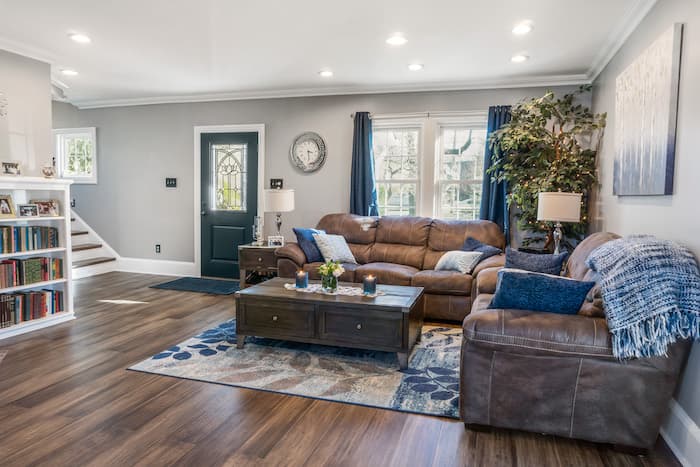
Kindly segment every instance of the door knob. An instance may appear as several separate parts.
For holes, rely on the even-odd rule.
[[[357,324],[356,327],[356,329],[360,330],[362,329],[362,325],[361,324]]]
[[[273,322],[274,321],[277,321],[278,319],[278,315],[277,317],[276,315],[272,317]]]
[[[207,214],[205,210],[202,210],[200,214],[202,215],[200,216],[206,216]]]

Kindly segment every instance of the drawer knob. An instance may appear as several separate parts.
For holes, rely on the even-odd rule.
[[[273,321],[277,321],[278,320],[278,316],[276,315],[275,314],[272,318]]]
[[[262,257],[258,257],[257,260],[258,262],[262,262],[263,261]]]
[[[360,330],[362,329],[362,325],[358,323],[356,326],[356,329]]]

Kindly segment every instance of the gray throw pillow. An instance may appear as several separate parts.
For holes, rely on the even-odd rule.
[[[478,263],[483,253],[481,252],[463,251],[457,250],[455,251],[449,251],[443,254],[435,267],[435,270],[446,270],[457,271],[463,274],[470,274]]]
[[[523,252],[507,247],[506,252],[505,268],[518,269],[534,272],[555,275],[560,275],[563,267],[563,264],[568,255],[568,251],[557,255],[549,254],[536,254]]]
[[[347,263],[358,264],[348,245],[344,237],[340,235],[320,234],[313,234],[313,237],[323,257],[324,261],[337,261],[341,263]]]

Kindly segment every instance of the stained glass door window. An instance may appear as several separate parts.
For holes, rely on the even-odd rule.
[[[247,202],[246,197],[247,163],[247,144],[211,144],[211,161],[213,198],[212,205],[216,210],[235,211],[246,211]]]

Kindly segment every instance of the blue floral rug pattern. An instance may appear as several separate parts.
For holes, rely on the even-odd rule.
[[[416,344],[409,359],[409,369],[399,370],[396,355],[392,353],[298,343],[247,336],[245,348],[237,349],[235,320],[230,320],[155,355],[131,367],[132,370],[234,386],[415,413],[453,418],[458,418],[459,390],[459,360],[461,341],[461,328],[444,326],[424,326],[421,342]]]

